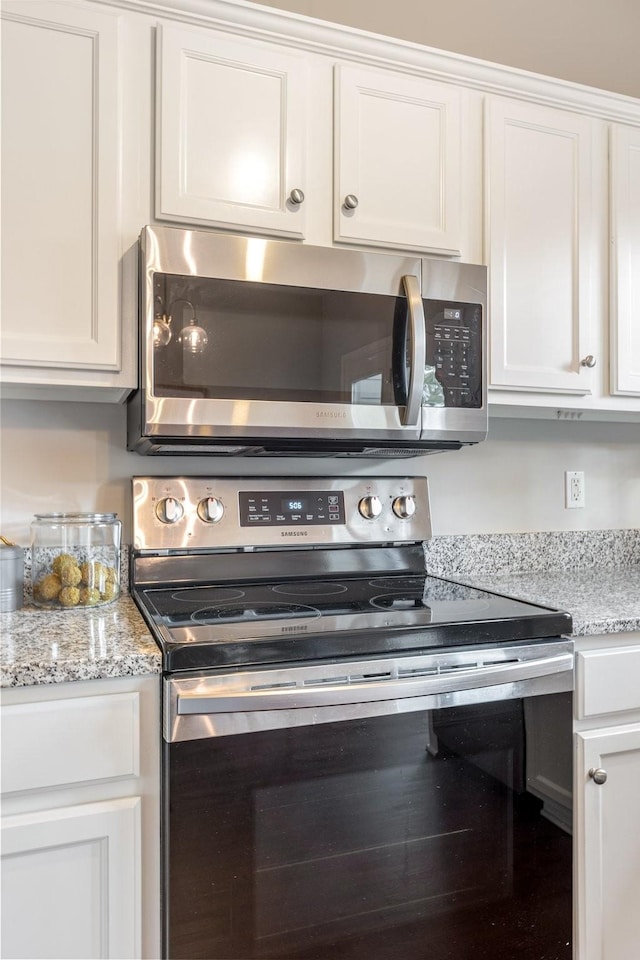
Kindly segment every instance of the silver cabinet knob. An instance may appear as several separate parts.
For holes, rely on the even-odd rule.
[[[582,367],[592,368],[596,366],[596,358],[592,355],[588,355],[580,361]]]
[[[359,202],[357,196],[349,194],[345,196],[343,203],[344,208],[348,210],[353,210],[357,208]]]
[[[395,498],[392,505],[393,513],[398,517],[402,519],[407,519],[412,517],[416,511],[415,497],[408,495],[404,495]]]
[[[173,497],[166,497],[157,502],[155,510],[157,518],[163,523],[170,524],[176,523],[182,518],[184,511],[182,503]]]
[[[588,775],[596,784],[601,785],[607,782],[607,773],[604,769],[600,768],[592,768],[588,770]]]
[[[206,523],[216,523],[220,521],[224,513],[224,506],[218,498],[213,496],[202,499],[198,504],[197,511],[199,518]]]
[[[289,196],[289,201],[293,204],[297,205],[302,204],[305,198],[304,192],[298,188],[294,188],[291,192]]]
[[[358,508],[360,513],[365,519],[372,520],[379,516],[382,511],[382,504],[378,496],[372,495],[370,496],[366,496],[359,501]]]

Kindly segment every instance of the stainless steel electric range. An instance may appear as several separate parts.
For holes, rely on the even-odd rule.
[[[133,478],[134,534],[131,590],[163,653],[163,886],[164,956],[174,958],[349,960],[422,957],[427,936],[432,960],[463,956],[473,948],[473,958],[571,958],[571,837],[545,815],[545,802],[530,775],[531,743],[554,769],[571,763],[570,727],[549,724],[545,717],[570,716],[573,664],[570,615],[426,574],[422,544],[431,534],[428,488],[424,477],[223,479],[197,478]],[[535,914],[535,933],[521,933]]]

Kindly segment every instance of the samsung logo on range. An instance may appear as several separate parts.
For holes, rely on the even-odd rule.
[[[280,532],[282,537],[306,537],[308,534],[306,530],[284,530]]]
[[[340,411],[316,411],[315,418],[328,419],[346,419],[346,412]]]

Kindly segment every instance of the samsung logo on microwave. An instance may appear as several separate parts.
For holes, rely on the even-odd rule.
[[[284,530],[280,532],[282,537],[305,537],[309,534],[304,530]]]
[[[340,411],[316,411],[315,418],[326,419],[346,419],[346,412]]]

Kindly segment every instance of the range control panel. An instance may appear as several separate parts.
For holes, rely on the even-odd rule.
[[[416,542],[432,536],[427,479],[423,477],[281,478],[269,479],[185,477],[133,478],[133,517],[134,549],[145,551],[199,551],[218,549],[252,549],[260,547],[368,544],[396,542]]]
[[[239,520],[241,526],[263,525],[312,524],[345,524],[344,494],[340,491],[326,492],[318,490],[306,491],[291,491],[281,490],[273,493],[255,491],[239,493]]]

